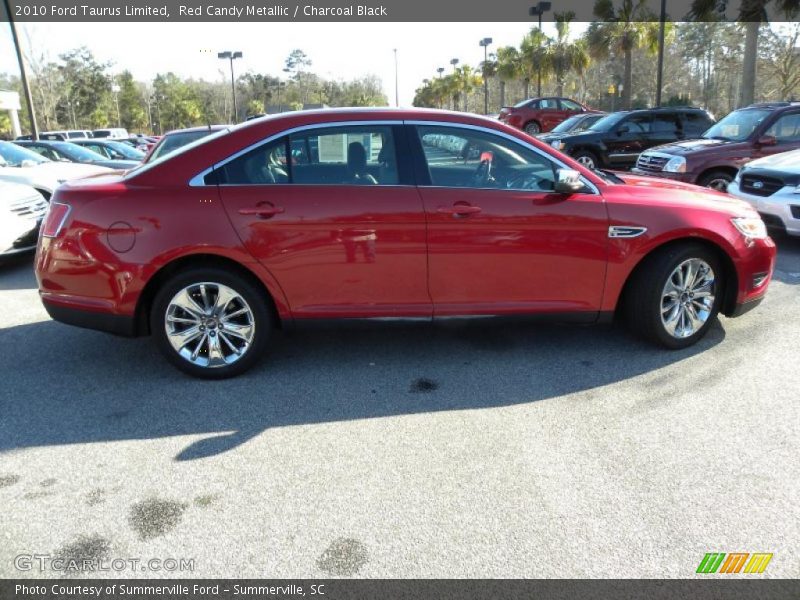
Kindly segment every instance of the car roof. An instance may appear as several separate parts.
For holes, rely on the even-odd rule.
[[[233,127],[232,125],[217,124],[215,125],[209,125],[178,129],[169,131],[163,135],[166,136],[182,133],[189,133],[205,131],[217,131]]]

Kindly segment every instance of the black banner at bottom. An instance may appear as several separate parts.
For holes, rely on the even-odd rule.
[[[348,580],[344,579],[260,580],[236,580],[187,579],[177,580],[114,579],[0,580],[0,600],[122,600],[126,599],[149,600],[260,600],[314,598],[320,600],[360,600],[427,599],[446,600],[531,599],[664,600],[673,599],[712,600],[767,600],[800,599],[800,580],[751,580],[714,578],[706,580],[405,580]]]

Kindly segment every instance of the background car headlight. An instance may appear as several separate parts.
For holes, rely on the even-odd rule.
[[[551,146],[557,150],[561,150],[564,146],[564,142],[559,140],[554,140],[556,141],[551,142]]]
[[[681,157],[673,157],[664,165],[663,171],[668,172],[682,173],[686,172],[686,162],[685,158]]]
[[[762,219],[757,217],[740,217],[731,219],[731,221],[736,228],[746,237],[752,239],[764,239],[768,235],[766,227]]]

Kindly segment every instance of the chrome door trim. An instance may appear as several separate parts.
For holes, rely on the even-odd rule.
[[[359,120],[355,121],[340,121],[309,124],[283,130],[248,146],[225,158],[195,175],[188,182],[190,187],[225,187],[229,184],[219,184],[207,185],[204,181],[205,176],[215,169],[222,167],[229,162],[263,145],[285,136],[291,135],[298,132],[317,129],[327,129],[351,126],[364,126],[375,125],[390,126],[403,124],[402,120]],[[262,184],[266,187],[277,184]],[[279,184],[283,185],[297,185],[295,184]],[[330,184],[317,184],[321,186]]]

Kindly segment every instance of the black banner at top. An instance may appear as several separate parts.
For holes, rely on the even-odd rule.
[[[765,0],[560,0],[549,2],[534,0],[270,0],[70,0],[9,0],[13,20],[21,22],[170,22],[358,22],[539,22],[553,21],[561,14],[572,12],[576,22],[607,21],[659,21],[663,9],[668,21],[794,21],[798,16],[799,2],[769,2]],[[9,20],[4,10],[0,9],[0,19]]]

